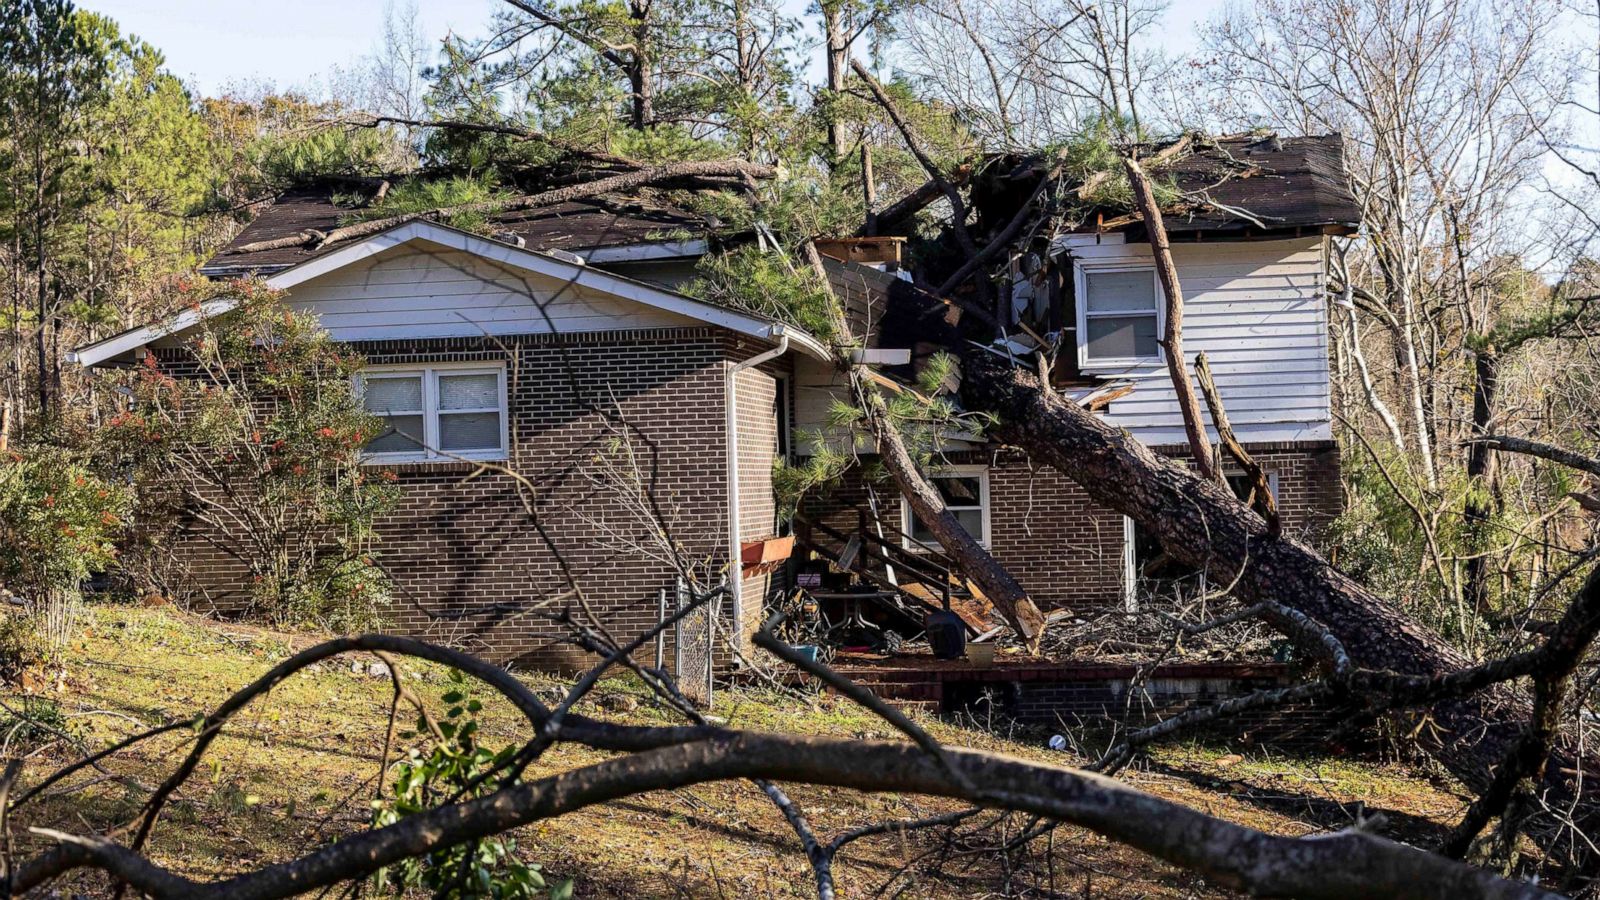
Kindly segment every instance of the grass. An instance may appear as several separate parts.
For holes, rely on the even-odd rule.
[[[154,832],[153,859],[193,878],[212,878],[287,859],[365,826],[375,790],[390,694],[389,678],[368,668],[372,659],[342,658],[291,678],[236,719]],[[553,876],[575,878],[579,897],[813,897],[809,871],[792,833],[764,797],[747,783],[716,783],[593,808],[525,829],[518,841]],[[4,706],[49,703],[61,735],[15,735],[10,750],[32,750],[23,783],[40,778],[57,764],[148,726],[198,714],[314,639],[201,620],[169,609],[95,607],[71,648],[62,677],[34,687],[28,699],[8,688]],[[1293,835],[1338,828],[1381,811],[1380,832],[1413,839],[1437,834],[1464,806],[1459,795],[1404,767],[1329,757],[1290,756],[1202,743],[1160,749],[1147,767],[1126,777],[1139,788],[1257,828]],[[852,846],[837,866],[842,896],[924,897],[999,896],[1004,887],[1057,890],[1075,897],[1229,897],[1204,881],[1079,830],[1065,827],[1005,869],[993,854],[954,852],[938,870],[928,864],[940,846],[934,834],[876,837]],[[18,813],[15,830],[25,851],[39,845],[24,830],[37,825],[78,832],[111,827],[134,814],[145,795],[180,759],[188,737],[180,731],[117,757],[107,768],[125,783],[94,773]],[[737,727],[850,737],[891,737],[883,722],[831,697],[812,702],[754,692],[723,692],[714,711]],[[875,820],[916,817],[956,808],[944,800],[796,786],[791,792],[824,836]],[[671,722],[639,684],[620,679],[604,683],[581,711],[639,723]],[[1082,762],[1046,749],[1036,734],[1013,739],[930,719],[924,722],[941,740],[1042,761]],[[509,705],[476,691],[486,704],[480,720],[490,747],[526,737]],[[403,670],[419,694],[437,703],[447,674],[437,666],[406,663]],[[601,752],[563,746],[533,772],[541,775],[601,760]],[[82,873],[60,886],[63,893],[106,894],[103,878]],[[526,676],[534,689],[555,693],[562,683],[544,676]]]

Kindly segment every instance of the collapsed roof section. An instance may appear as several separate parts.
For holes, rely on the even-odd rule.
[[[1358,229],[1362,213],[1351,192],[1345,168],[1341,134],[1287,137],[1272,134],[1253,134],[1201,139],[1152,175],[1171,184],[1182,196],[1163,212],[1167,230],[1172,239],[1241,239],[1312,233],[1351,234]],[[998,158],[973,184],[973,204],[979,214],[979,232],[999,231],[1026,199],[1053,162],[1042,155]],[[1122,231],[1132,240],[1144,240],[1143,223],[1126,209],[1090,209],[1074,227],[1080,231]],[[1152,156],[1162,148],[1151,147]]]

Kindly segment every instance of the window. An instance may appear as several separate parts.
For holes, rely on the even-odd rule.
[[[1161,360],[1158,338],[1163,316],[1158,285],[1153,266],[1108,268],[1078,268],[1076,272],[1080,365],[1135,364]]]
[[[986,547],[989,541],[988,476],[986,468],[979,466],[945,468],[930,474],[929,480],[942,497],[947,508],[969,534]],[[938,547],[938,540],[922,521],[914,515],[908,502],[902,502],[902,531],[918,542]]]
[[[1124,517],[1124,600],[1127,611],[1136,611],[1143,601],[1169,602],[1198,596],[1209,589],[1204,572],[1188,566],[1168,556],[1157,537],[1140,526],[1131,519]],[[1249,477],[1241,473],[1225,473],[1225,481],[1236,496],[1243,501],[1250,496],[1253,487]],[[1268,472],[1268,486],[1274,497],[1278,495],[1278,478],[1276,472]]]
[[[462,366],[441,365],[417,368],[374,368],[361,373],[360,384],[364,409],[384,419],[386,429],[367,444],[364,455],[375,461],[447,461],[454,458],[485,459],[505,458],[508,446],[504,367],[473,364]]]

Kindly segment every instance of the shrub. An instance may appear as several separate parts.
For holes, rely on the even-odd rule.
[[[34,628],[47,658],[58,654],[71,635],[81,601],[81,584],[93,573],[110,564],[115,556],[115,541],[122,532],[128,505],[127,492],[102,480],[69,455],[49,447],[11,453],[0,465],[0,579],[21,597],[27,610],[26,622],[7,626],[20,649],[24,642],[14,632],[25,625]]]
[[[374,827],[384,827],[445,802],[484,796],[495,790],[497,779],[505,777],[519,746],[511,744],[496,752],[479,745],[477,719],[483,704],[469,696],[469,681],[458,671],[452,670],[443,700],[450,708],[438,726],[441,737],[427,753],[413,748],[397,765],[392,799],[374,802]],[[573,894],[570,880],[547,885],[539,864],[524,862],[512,837],[497,836],[439,849],[379,871],[373,879],[380,890],[425,889],[432,897],[466,900],[525,900],[543,896],[564,900]]]
[[[18,680],[26,672],[44,663],[50,655],[40,628],[30,617],[16,611],[0,617],[0,681],[10,683]]]
[[[132,401],[103,430],[110,451],[133,466],[140,494],[142,523],[169,540],[179,527],[197,523],[205,539],[245,565],[251,586],[251,612],[276,624],[362,629],[377,623],[388,585],[374,558],[374,520],[392,508],[398,493],[385,476],[361,466],[361,448],[383,426],[362,409],[353,381],[364,360],[331,341],[313,317],[289,311],[276,293],[250,282],[192,289],[192,309],[230,292],[240,305],[222,317],[203,319],[187,349],[197,370],[192,377],[176,377],[151,357],[125,380]]]

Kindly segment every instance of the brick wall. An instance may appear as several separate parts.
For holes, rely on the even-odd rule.
[[[492,472],[467,479],[473,466],[455,463],[384,466],[397,472],[403,496],[399,509],[379,523],[378,556],[393,578],[396,593],[389,612],[395,630],[467,647],[520,665],[550,667],[581,664],[580,653],[555,641],[558,631],[532,611],[543,603],[556,610],[568,604],[569,573],[614,634],[625,639],[656,621],[658,590],[674,583],[671,567],[649,551],[651,529],[601,463],[625,436],[639,462],[635,470],[656,499],[671,536],[713,581],[727,558],[724,375],[729,352],[754,353],[716,328],[690,327],[613,333],[375,342],[354,345],[375,364],[498,360],[506,364],[511,427],[511,467],[531,480],[532,491],[520,495],[516,479]],[[197,536],[173,548],[218,609],[236,608],[246,586],[241,569]],[[527,499],[552,547],[546,545],[523,503]]]
[[[1014,451],[949,454],[951,464],[982,464],[989,468],[990,550],[1036,600],[1048,606],[1094,607],[1120,605],[1123,601],[1124,516],[1091,501],[1082,488],[1052,468],[1032,466],[1024,455]],[[1341,511],[1339,456],[1332,443],[1260,445],[1248,448],[1275,477],[1286,531],[1315,539],[1320,529]],[[857,467],[839,483],[806,499],[804,513],[848,532],[856,527],[856,507],[865,505],[867,488]],[[897,525],[901,501],[892,486],[878,486],[879,501]],[[1179,459],[1187,448],[1156,448]]]

